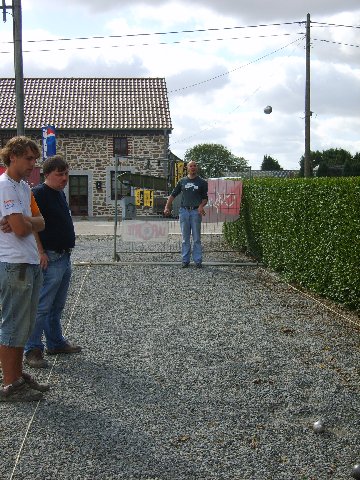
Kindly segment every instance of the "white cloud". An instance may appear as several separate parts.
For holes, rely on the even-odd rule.
[[[358,0],[324,0],[295,2],[252,0],[224,0],[140,1],[94,0],[65,0],[48,10],[40,0],[23,0],[24,50],[37,50],[24,55],[24,76],[147,76],[166,77],[174,131],[171,137],[171,148],[181,158],[186,149],[198,143],[221,143],[237,155],[246,157],[254,168],[259,167],[265,154],[274,156],[284,168],[296,168],[304,149],[304,117],[305,73],[304,24],[284,22],[306,21],[306,12],[311,12],[311,21],[342,25],[360,25],[360,6]],[[311,122],[311,148],[321,150],[332,147],[345,148],[354,153],[360,151],[358,131],[360,65],[359,48],[344,44],[358,44],[358,29],[311,23],[311,108],[314,113]],[[2,43],[2,50],[8,49],[10,54],[2,54],[0,71],[3,76],[13,76],[12,44]],[[9,41],[12,35],[10,21],[0,32],[0,42]],[[282,24],[253,28],[233,28],[270,23]],[[265,116],[262,109],[270,103],[274,113]],[[89,37],[82,40],[61,41],[57,38]],[[58,40],[29,44],[26,40],[45,40]],[[48,48],[52,52],[40,52]]]

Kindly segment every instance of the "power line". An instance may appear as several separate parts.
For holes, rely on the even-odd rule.
[[[63,51],[96,49],[111,48],[137,47],[144,46],[171,45],[177,44],[196,43],[204,43],[216,41],[240,40],[247,39],[266,38],[288,36],[294,35],[291,33],[285,33],[283,34],[260,35],[256,36],[230,37],[226,38],[205,39],[178,41],[168,42],[150,43],[134,44],[118,45],[86,46],[82,47],[64,48],[47,49],[31,50],[23,50],[23,53],[50,52],[53,51]],[[13,52],[7,51],[0,51],[0,54],[8,54]],[[303,35],[303,32],[298,32],[297,35]]]
[[[299,42],[305,38],[305,36],[304,35],[301,39],[297,39],[277,49],[258,58],[238,67],[232,70],[223,73],[216,76],[203,81],[180,88],[179,89],[171,90],[167,93],[173,93],[181,91],[190,88],[201,85],[208,82],[222,77],[228,75],[233,72],[239,70],[259,61],[280,51],[297,42]]]
[[[359,29],[360,27],[360,26],[350,25],[340,24],[321,22],[315,22],[311,21],[311,24],[312,26],[316,24],[322,27],[339,27],[352,28]]]
[[[306,23],[303,21],[296,21],[292,22],[285,22],[281,23],[265,24],[242,26],[229,27],[213,28],[186,30],[163,32],[142,33],[132,34],[117,35],[101,36],[79,37],[69,38],[45,39],[35,40],[29,40],[25,43],[57,42],[58,41],[86,40],[99,39],[118,38],[137,37],[142,36],[163,35],[176,34],[187,33],[210,32],[215,31],[230,30],[252,28],[269,27],[276,26],[291,25],[295,24],[300,25]],[[12,42],[0,42],[1,43],[14,43]]]
[[[350,44],[342,42],[331,41],[329,40],[324,39],[312,38],[312,40],[322,42],[328,43],[335,44],[343,46],[348,46],[358,48],[360,48],[360,45]]]
[[[180,139],[170,143],[169,147],[177,144],[191,139],[192,138],[200,136],[198,135],[213,129],[219,122],[214,122],[206,127],[189,136],[180,138]],[[227,115],[231,115],[243,104],[259,91],[263,87],[260,85],[251,93],[244,98],[242,104],[237,106],[227,113]],[[277,50],[270,53],[253,61],[246,65],[244,65],[238,68],[239,69],[256,62],[285,48],[292,44],[296,42],[292,42]],[[199,85],[213,79],[210,79],[203,82],[193,85],[194,86]],[[227,72],[223,74],[213,78],[214,79],[227,74],[231,72]],[[307,37],[303,35],[303,38],[297,40],[298,43]],[[174,90],[169,92],[169,93],[177,91],[182,89],[177,89],[179,90]],[[183,88],[191,88],[189,86]],[[231,71],[238,70],[235,69]]]

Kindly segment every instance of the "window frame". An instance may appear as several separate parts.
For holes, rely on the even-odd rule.
[[[128,138],[123,136],[119,137],[114,137],[113,140],[113,155],[116,156],[122,156],[120,157],[128,156],[129,152],[129,147]]]

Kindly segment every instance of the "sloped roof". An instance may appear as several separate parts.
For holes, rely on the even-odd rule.
[[[160,129],[172,129],[165,79],[161,78],[25,78],[24,83],[24,107],[25,129],[38,129],[46,125],[53,125],[58,129]],[[15,78],[0,78],[0,129],[16,129]]]

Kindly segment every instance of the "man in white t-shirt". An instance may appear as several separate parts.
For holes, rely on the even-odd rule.
[[[0,300],[2,307],[2,318],[0,326],[0,359],[3,377],[3,386],[0,390],[0,402],[31,401],[40,400],[43,396],[43,392],[49,389],[48,385],[40,384],[29,375],[23,371],[23,356],[24,346],[34,326],[42,278],[37,247],[33,232],[43,231],[45,224],[42,215],[32,216],[30,207],[31,199],[30,186],[23,180],[30,175],[40,154],[39,146],[32,140],[23,136],[11,138],[0,152],[0,156],[7,168],[5,173],[0,176]]]

